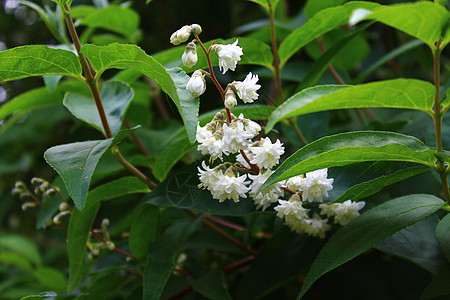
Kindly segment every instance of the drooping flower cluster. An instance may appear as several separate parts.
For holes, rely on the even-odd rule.
[[[239,202],[240,198],[251,198],[258,209],[266,210],[273,205],[278,217],[282,218],[289,227],[296,232],[324,238],[326,233],[333,227],[327,222],[333,219],[335,224],[345,225],[357,216],[366,203],[349,201],[343,203],[323,204],[323,200],[333,188],[333,179],[328,177],[328,169],[316,170],[278,182],[260,190],[264,183],[273,173],[272,168],[276,166],[284,152],[284,146],[278,138],[274,143],[269,137],[261,137],[255,140],[261,131],[260,125],[241,114],[237,117],[229,110],[237,105],[237,96],[245,103],[252,103],[260,97],[257,92],[261,87],[258,83],[259,77],[249,72],[243,81],[233,81],[224,89],[218,87],[226,110],[218,112],[210,122],[203,126],[197,125],[196,139],[199,144],[197,150],[209,157],[209,166],[204,160],[198,170],[200,182],[199,187],[208,190],[214,199],[223,202],[228,199]],[[206,51],[198,36],[201,32],[201,26],[195,24],[184,26],[171,36],[170,41],[175,45],[186,42],[193,33],[195,39],[187,45],[182,57],[183,64],[190,69],[198,62],[196,42],[202,46],[208,61],[210,52],[217,56],[220,71],[224,74],[229,70],[234,71],[243,54],[243,49],[238,44],[238,40],[228,45],[214,44]],[[206,89],[205,76],[211,77],[216,86],[221,86],[213,74],[214,69],[202,70],[194,71],[185,88],[195,97],[202,95]],[[291,197],[286,202],[285,192],[292,193]]]

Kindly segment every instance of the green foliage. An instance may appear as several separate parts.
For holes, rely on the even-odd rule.
[[[436,228],[436,237],[443,252],[443,253],[450,263],[450,215],[446,215],[439,223]]]
[[[444,202],[439,198],[429,195],[410,195],[391,200],[368,211],[338,231],[328,242],[320,252],[313,264],[303,284],[300,292],[297,298],[300,299],[307,291],[314,281],[323,275],[355,257],[379,243],[396,232],[425,218],[433,213],[443,206]]]
[[[132,253],[134,255],[141,260],[145,260],[149,249],[149,245],[157,239],[160,227],[160,217],[159,208],[156,206],[144,204],[140,208],[136,213],[130,232],[129,246]]]

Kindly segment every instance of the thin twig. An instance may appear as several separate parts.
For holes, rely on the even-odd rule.
[[[114,251],[130,258],[134,260],[136,260],[136,257],[131,254],[124,251],[116,247],[112,250]],[[104,244],[106,245],[107,242],[97,233],[96,234],[95,230],[91,229],[91,233]]]
[[[131,136],[132,138],[135,143],[141,152],[144,156],[149,157],[150,155],[150,154],[146,148],[144,146],[142,142],[137,135],[133,132],[132,131]],[[131,127],[127,120],[125,119],[124,118],[123,122],[126,128],[128,129],[132,128]]]

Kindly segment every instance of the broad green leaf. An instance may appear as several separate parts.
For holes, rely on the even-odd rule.
[[[193,210],[199,212],[220,215],[240,216],[258,213],[251,199],[240,199],[239,203],[234,203],[232,199],[221,203],[218,200],[214,199],[209,191],[198,188],[199,180],[197,174],[198,172],[195,166],[190,166],[174,174],[158,185],[158,187],[144,197],[142,202],[150,203],[162,207],[174,207]]]
[[[34,264],[38,266],[41,265],[41,258],[36,244],[29,240],[21,236],[17,235],[8,234],[2,233],[0,236],[0,249],[4,249],[8,250],[13,251]]]
[[[150,245],[150,250],[148,256],[147,263],[145,267],[143,282],[143,299],[159,299],[167,282],[168,279],[172,273],[177,261],[178,256],[182,250],[184,245],[188,239],[199,227],[201,223],[201,218],[197,218],[195,221],[185,220],[177,222],[170,226],[156,242]]]
[[[356,132],[344,133],[325,137],[307,145],[296,152],[284,161],[267,180],[261,188],[261,190],[273,183],[298,175],[307,173],[314,170],[336,166],[343,166],[355,163],[369,161],[401,161],[418,163],[435,168],[434,150],[430,149],[417,138],[396,133],[371,131],[365,131],[361,132]]]
[[[50,290],[59,291],[66,291],[66,285],[65,274],[58,270],[53,268],[45,267],[39,267],[34,273],[34,275],[37,279],[41,288]]]
[[[315,39],[329,31],[343,24],[347,23],[349,17],[354,9],[360,8],[372,9],[380,5],[379,4],[366,2],[350,2],[344,5],[325,9],[317,13],[302,26],[291,33],[281,44],[279,48],[279,55],[282,66],[284,66],[289,59],[293,55],[304,46]]]
[[[265,43],[253,38],[243,37],[234,37],[226,40],[218,39],[204,43],[205,48],[208,49],[214,41],[215,44],[230,44],[238,40],[238,46],[243,47],[243,54],[239,63],[240,66],[246,64],[263,66],[269,69],[273,69],[272,65],[273,63],[273,57],[271,48]],[[153,57],[165,66],[176,66],[181,65],[181,57],[184,51],[185,47],[184,45],[155,54]],[[207,61],[200,46],[197,46],[198,60],[197,64],[192,69],[182,66],[182,67],[186,72],[201,69],[208,68]],[[218,66],[218,60],[215,54],[210,55],[212,66]]]
[[[433,278],[429,284],[425,289],[422,294],[420,298],[422,300],[434,299],[440,296],[450,295],[450,285],[448,284],[450,281],[450,263],[446,263],[448,264],[444,264],[437,274]],[[438,299],[443,299],[442,297]]]
[[[425,43],[422,42],[424,41],[418,40],[413,40],[393,50],[387,54],[381,57],[376,61],[369,66],[365,71],[358,75],[358,77],[352,81],[354,85],[355,84],[358,84],[364,81],[367,76],[368,76],[376,70],[381,66],[386,63],[398,56],[403,54]]]
[[[108,30],[114,32],[119,33],[125,36],[129,36],[133,34],[138,29],[139,23],[139,16],[133,9],[125,7],[114,5],[110,5],[93,13],[88,15],[86,18],[82,19],[79,25],[87,26],[93,28],[99,28]]]
[[[450,13],[443,7],[434,3],[426,1],[420,1],[422,2],[383,6],[373,9],[368,9],[374,12],[368,11],[366,16],[362,19],[367,20],[375,20],[395,28],[419,39],[423,41],[431,47],[432,49],[435,48],[435,43],[444,36],[444,30],[450,18]],[[362,8],[367,9],[367,7]]]
[[[28,45],[10,49],[0,52],[0,82],[15,80],[34,76],[47,75],[64,75],[73,77],[81,80],[81,66],[75,54],[67,50],[55,49],[40,45]]]
[[[129,130],[122,130],[113,138],[103,140],[79,142],[52,147],[44,153],[44,157],[49,165],[56,170],[63,180],[70,196],[78,209],[83,210],[91,178],[99,161],[104,153],[129,135],[133,129]]]
[[[108,122],[113,135],[115,135],[121,128],[125,113],[134,95],[133,91],[126,83],[118,81],[108,81],[103,86],[100,94]],[[63,103],[66,108],[76,117],[92,126],[102,132],[104,132],[100,118],[94,100],[79,94],[71,93],[67,93],[64,98]]]
[[[308,270],[312,263],[317,253],[324,245],[324,241],[320,239],[310,237],[306,235],[300,235],[283,226],[263,247],[250,266],[249,271],[245,273],[238,286],[235,297],[236,300],[259,299],[287,284]]]
[[[334,7],[342,4],[342,3],[346,1],[347,0],[323,0],[319,1],[313,0],[308,0],[305,5],[303,9],[304,14],[308,19],[312,17],[317,13],[325,9],[330,7]]]
[[[439,221],[436,215],[432,215],[427,218],[408,227],[396,233],[379,244],[374,247],[379,250],[396,255],[411,261],[432,273],[436,274],[442,266],[445,261],[440,251],[434,232]]]
[[[328,110],[369,107],[386,108],[400,108],[420,110],[432,115],[432,109],[434,102],[434,98],[435,90],[432,84],[424,81],[412,79],[395,79],[393,80],[383,81],[353,86],[318,86],[304,90],[294,95],[276,109],[272,114],[266,127],[266,131],[271,130],[276,123],[287,118],[308,113]]]
[[[321,251],[314,262],[303,284],[297,299],[301,299],[315,281],[323,275],[366,251],[400,230],[417,222],[427,217],[432,214],[445,204],[442,200],[432,195],[419,194],[405,196],[386,202],[364,213],[345,226],[339,229],[333,237],[328,242]]]
[[[52,291],[47,291],[49,292],[45,292],[38,294],[40,295],[32,295],[24,297],[23,297],[19,300],[40,300],[45,299],[52,298],[52,299],[57,296],[57,293],[56,293]]]
[[[120,44],[111,44],[106,46],[101,46],[87,45],[83,46],[81,52],[87,56],[93,67],[97,72],[97,78],[106,70],[112,68],[124,69],[130,67],[136,69],[145,75],[157,81],[163,91],[169,95],[176,105],[185,124],[190,142],[194,143],[198,120],[199,102],[198,98],[194,98],[186,89],[186,84],[190,78],[179,68],[166,69],[157,61],[146,53],[136,45]]]
[[[191,144],[187,138],[184,138],[176,142],[171,145],[164,150],[161,155],[158,156],[152,168],[152,172],[155,177],[160,181],[164,180],[171,169],[181,158],[185,156],[185,154],[195,147],[195,145]]]
[[[450,152],[448,151],[444,151],[442,152],[438,152],[434,154],[436,158],[440,161],[448,164],[449,162],[450,164]]]
[[[392,173],[387,174],[371,180],[357,184],[347,189],[345,193],[338,198],[335,202],[343,202],[347,200],[354,199],[363,199],[367,197],[375,194],[387,186],[401,181],[416,175],[429,171],[431,169],[428,167],[411,167],[399,170]]]
[[[71,8],[71,15],[73,19],[83,18],[88,16],[92,14],[97,12],[98,10],[96,7],[87,5],[78,5],[76,6]]]
[[[0,250],[0,264],[5,265],[11,265],[31,271],[34,269],[28,259],[25,258],[19,254],[15,252],[2,250],[1,252]]]
[[[100,201],[108,200],[125,195],[136,193],[145,193],[149,191],[147,186],[138,179],[134,177],[125,177],[114,181],[110,182],[99,187],[89,192],[86,201],[86,207],[82,212],[75,208],[74,209],[71,216],[69,222],[67,237],[67,241],[69,264],[68,292],[74,290],[83,277],[85,270],[86,248],[90,230],[97,214],[100,205]]]
[[[216,270],[213,270],[200,277],[189,283],[193,288],[197,292],[211,300],[233,300],[227,289],[225,284],[225,280],[224,273]]]
[[[448,214],[443,218],[442,218],[436,228],[436,230],[435,234],[440,246],[442,251],[446,257],[449,262],[450,262],[450,214]]]
[[[61,75],[45,75],[43,76],[44,82],[49,92],[51,93],[54,91],[62,77]]]
[[[131,252],[135,256],[140,260],[145,260],[148,252],[150,243],[154,242],[157,238],[159,230],[159,211],[158,207],[151,205],[146,204],[141,206],[137,212],[130,230],[129,245]]]

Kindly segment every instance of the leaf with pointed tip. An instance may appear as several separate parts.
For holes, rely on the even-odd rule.
[[[81,51],[89,60],[99,76],[107,69],[115,68],[122,69],[130,67],[157,81],[163,91],[169,95],[177,107],[184,122],[191,144],[195,141],[196,130],[198,121],[199,99],[194,97],[186,89],[186,85],[190,78],[179,68],[166,69],[157,61],[153,57],[149,56],[141,49],[137,45],[121,44],[115,43],[105,46],[86,45],[82,47]]]
[[[319,1],[313,0],[308,0],[305,5],[303,9],[304,14],[308,19],[312,17],[317,13],[325,9],[330,7],[334,7],[342,4],[342,3],[346,1],[347,0],[323,0]]]
[[[148,252],[150,243],[154,242],[158,236],[160,223],[159,208],[153,205],[145,204],[139,207],[134,218],[133,219],[133,223],[130,230],[129,243],[130,250],[134,256],[136,256],[140,260],[145,260]]]
[[[155,243],[151,244],[150,250],[148,256],[147,263],[145,267],[143,282],[143,299],[160,299],[162,293],[167,281],[176,265],[178,257],[188,239],[201,225],[201,218],[197,218],[195,221],[186,220],[182,220],[171,225]]]
[[[200,189],[198,185],[200,182],[197,175],[198,172],[195,166],[189,166],[169,177],[164,181],[158,185],[158,187],[144,197],[143,201],[162,207],[174,207],[193,210],[203,213],[234,216],[242,216],[257,213],[261,213],[261,211],[257,211],[251,199],[242,199],[237,203],[230,200],[220,203],[218,200],[214,199],[209,191]]]
[[[81,66],[75,54],[66,50],[54,49],[41,45],[28,45],[10,49],[0,52],[0,82],[15,80],[34,76],[47,75],[64,75],[73,77],[81,80]]]
[[[149,191],[148,186],[135,177],[125,177],[102,185],[89,192],[86,201],[86,208],[82,211],[75,208],[72,213],[69,222],[67,237],[67,241],[69,264],[69,276],[67,288],[69,292],[75,289],[83,277],[85,270],[86,246],[91,228],[97,214],[101,201],[108,200],[125,195],[136,193],[146,193]]]
[[[109,81],[104,84],[100,94],[110,128],[114,136],[120,129],[127,109],[134,95],[133,91],[126,83],[118,81]],[[76,117],[92,126],[102,132],[104,132],[100,118],[93,99],[86,97],[83,95],[72,93],[67,93],[64,98],[63,103],[66,108]]]
[[[401,161],[417,163],[436,168],[434,155],[435,151],[429,148],[415,137],[389,132],[367,131],[360,132],[351,132],[328,136],[313,142],[300,149],[284,161],[266,181],[260,189],[261,190],[273,183],[298,175],[313,171],[314,170],[336,166],[343,166],[355,163],[369,161]]]
[[[436,230],[435,234],[440,246],[442,251],[446,257],[449,262],[450,262],[450,213],[445,216],[445,217],[441,219],[436,228]]]
[[[420,110],[432,115],[434,102],[435,89],[432,84],[424,81],[413,79],[395,79],[393,80],[383,81],[353,86],[316,86],[302,91],[294,95],[276,109],[272,114],[266,127],[266,132],[272,129],[275,124],[284,119],[313,112],[330,110],[368,107],[385,108],[400,108]]]
[[[317,13],[302,26],[291,33],[286,38],[280,45],[279,50],[279,55],[282,66],[284,66],[289,59],[291,57],[304,46],[327,32],[339,26],[347,23],[349,17],[354,9],[360,8],[372,9],[380,5],[376,3],[362,2],[350,2],[344,5],[325,9]]]
[[[67,191],[78,209],[83,210],[91,178],[99,161],[105,152],[128,136],[134,129],[120,131],[115,137],[103,140],[79,142],[52,147],[44,153],[44,157],[49,165],[56,170],[63,180],[66,186]]]
[[[442,200],[432,195],[419,194],[405,196],[388,201],[362,214],[345,226],[339,229],[323,248],[314,262],[303,284],[297,299],[301,299],[315,281],[323,275],[366,251],[400,230],[417,222],[427,217],[432,214],[445,204]]]
[[[354,21],[365,20],[374,20],[395,28],[419,39],[423,41],[432,48],[435,48],[435,43],[443,37],[445,33],[445,28],[450,18],[450,14],[445,8],[438,4],[426,1],[420,1],[422,2],[413,3],[399,4],[387,6],[381,6],[366,12],[362,19],[361,18]]]

